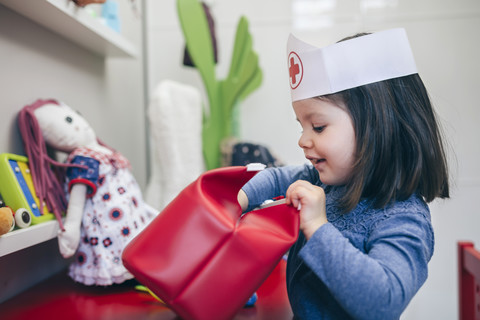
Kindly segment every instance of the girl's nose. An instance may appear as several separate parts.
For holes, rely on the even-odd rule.
[[[298,141],[298,145],[303,149],[307,148],[311,148],[313,144],[312,145],[312,141],[309,137],[305,132],[302,132],[302,133]]]

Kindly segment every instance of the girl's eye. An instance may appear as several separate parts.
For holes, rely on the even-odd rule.
[[[316,126],[318,127],[313,127],[313,130],[318,133],[322,132],[325,128],[325,126]]]
[[[72,123],[73,121],[73,119],[69,116],[68,115],[65,119],[66,122],[68,123]]]

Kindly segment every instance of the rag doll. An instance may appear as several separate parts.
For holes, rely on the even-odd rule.
[[[65,259],[76,255],[69,268],[69,274],[71,278],[86,285],[107,285],[123,282],[134,277],[124,267],[121,260],[121,255],[126,244],[152,220],[157,212],[143,201],[142,194],[138,185],[131,172],[128,160],[118,152],[101,142],[85,119],[70,107],[54,100],[39,100],[20,111],[18,121],[32,173],[33,182],[38,196],[56,216],[60,225],[58,236],[59,251]],[[68,154],[66,163],[59,163],[47,155],[47,145],[54,150]],[[67,212],[64,221],[60,218],[63,212]]]

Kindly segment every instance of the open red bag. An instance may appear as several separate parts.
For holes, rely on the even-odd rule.
[[[241,209],[237,201],[238,190],[258,172],[245,167],[226,167],[206,172],[184,189],[125,249],[122,256],[124,265],[139,281],[150,289],[183,319],[207,320],[220,319],[231,319],[268,276],[281,259],[283,255],[297,239],[299,228],[299,217],[296,208],[284,204],[257,210],[241,215]]]

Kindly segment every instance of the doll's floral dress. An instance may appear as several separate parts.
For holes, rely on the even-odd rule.
[[[135,179],[131,173],[129,161],[119,153],[106,154],[97,152],[86,148],[78,148],[69,155],[67,162],[73,164],[86,166],[82,168],[71,167],[67,170],[66,183],[69,191],[76,182],[86,184],[88,188],[87,200],[85,204],[82,222],[80,243],[74,259],[69,268],[69,276],[76,281],[88,285],[110,285],[114,283],[121,283],[134,277],[123,267],[121,257],[122,251],[130,240],[134,237],[152,220],[156,213],[149,207],[144,204],[141,191]]]

